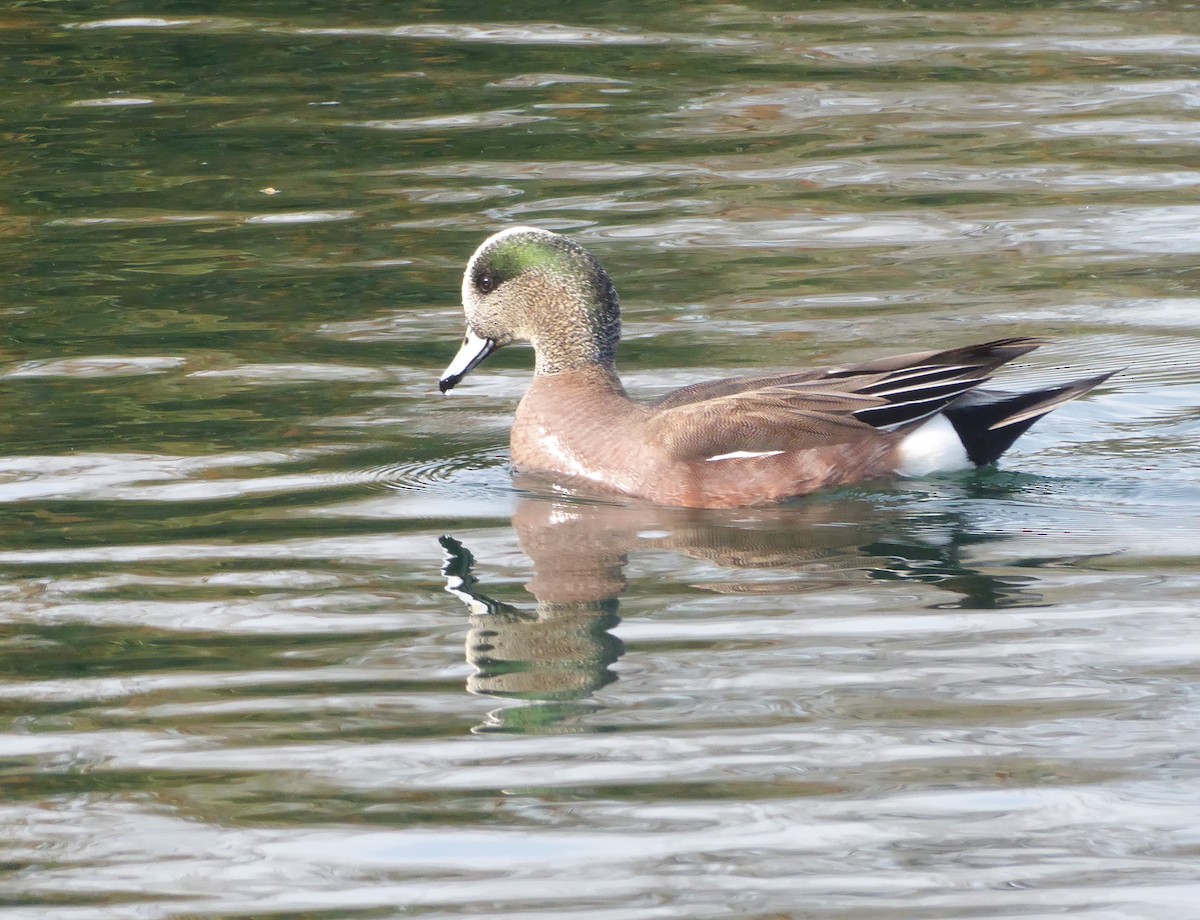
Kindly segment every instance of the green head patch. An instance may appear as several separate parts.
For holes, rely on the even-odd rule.
[[[470,282],[479,293],[487,294],[505,282],[531,270],[559,276],[587,275],[591,260],[585,250],[559,235],[527,230],[518,230],[497,239],[473,262]]]

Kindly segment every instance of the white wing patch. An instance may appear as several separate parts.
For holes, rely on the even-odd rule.
[[[747,459],[774,456],[785,452],[781,450],[755,452],[747,451],[737,451],[713,456],[705,458],[705,462],[712,462],[733,459]]]

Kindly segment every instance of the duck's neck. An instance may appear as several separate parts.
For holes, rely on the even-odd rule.
[[[551,347],[540,347],[535,341],[535,375],[546,376],[571,371],[594,368],[605,374],[616,377],[615,362],[619,333],[619,326],[613,335],[589,330],[581,330],[567,337],[560,333],[552,338]]]
[[[576,371],[587,371],[616,378],[615,361],[610,357],[575,359],[565,359],[561,356],[542,355],[539,351],[536,355],[535,364],[535,375],[541,377]]]
[[[593,362],[580,364],[557,371],[546,371],[539,366],[531,386],[531,391],[589,391],[595,396],[600,394],[617,397],[627,402],[629,398],[611,362],[606,364]]]
[[[620,310],[615,291],[605,277],[597,280],[598,289],[584,296],[564,298],[561,308],[551,317],[543,317],[537,335],[533,339],[536,356],[535,373],[541,377],[594,366],[615,378],[615,361],[621,334]]]

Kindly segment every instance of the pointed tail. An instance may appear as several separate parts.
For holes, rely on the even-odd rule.
[[[973,390],[953,402],[944,411],[962,441],[970,460],[979,467],[994,462],[1030,427],[1039,419],[1054,409],[1089,392],[1112,376],[1115,371],[1053,387],[1016,394],[993,391]]]

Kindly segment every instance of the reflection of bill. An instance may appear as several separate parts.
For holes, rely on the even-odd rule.
[[[824,497],[787,506],[733,512],[678,509],[524,496],[519,499],[512,520],[522,550],[532,561],[533,575],[527,587],[538,603],[530,610],[496,601],[478,590],[470,552],[452,537],[444,537],[446,590],[467,605],[471,626],[467,641],[467,659],[478,671],[467,682],[471,692],[500,697],[550,701],[581,700],[617,678],[610,668],[625,651],[611,631],[618,623],[619,599],[627,588],[624,572],[628,553],[635,550],[669,550],[713,565],[690,569],[686,591],[701,589],[732,595],[771,594],[796,596],[798,615],[818,615],[800,598],[847,582],[920,581],[950,593],[933,606],[987,609],[1029,602],[1028,579],[992,576],[962,562],[968,549],[1004,538],[972,529],[947,501],[941,514],[931,508],[926,494],[905,502],[902,494]],[[995,478],[977,482],[975,490],[996,490]],[[663,585],[658,592],[664,603],[677,592]]]

